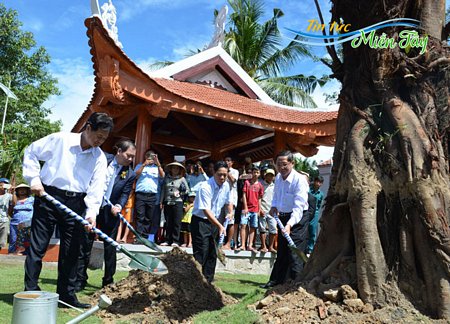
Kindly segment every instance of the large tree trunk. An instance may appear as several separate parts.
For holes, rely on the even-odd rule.
[[[333,20],[341,19],[355,30],[392,18],[405,17],[421,20],[426,33],[430,35],[426,53],[420,55],[417,49],[406,51],[397,47],[393,49],[372,49],[365,44],[355,49],[344,42],[343,65],[334,73],[342,82],[341,103],[337,128],[337,139],[330,187],[321,222],[321,232],[311,258],[304,270],[302,278],[311,282],[310,288],[316,289],[332,282],[350,283],[356,285],[362,299],[377,306],[391,304],[405,297],[421,311],[433,317],[450,319],[450,203],[448,149],[450,110],[450,50],[442,39],[445,1],[382,0],[368,1],[333,0]],[[401,30],[397,27],[377,31],[378,35],[384,32],[391,37],[396,37]]]

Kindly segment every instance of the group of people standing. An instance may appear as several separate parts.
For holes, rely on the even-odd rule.
[[[120,140],[114,147],[114,154],[105,154],[100,148],[113,128],[113,119],[104,113],[93,113],[80,134],[62,132],[51,134],[31,144],[25,151],[23,169],[23,175],[30,185],[27,189],[35,195],[30,233],[30,246],[25,263],[25,290],[40,290],[38,283],[43,258],[56,224],[59,228],[60,238],[57,291],[62,301],[72,306],[83,308],[90,307],[78,301],[75,293],[85,287],[87,280],[87,266],[94,238],[91,229],[96,225],[111,238],[116,239],[120,230],[118,214],[129,209],[130,195],[134,189],[134,219],[138,234],[154,242],[161,238],[160,228],[161,210],[166,220],[166,232],[161,245],[188,246],[192,244],[194,257],[202,266],[203,273],[208,281],[213,281],[216,262],[216,239],[221,234],[228,234],[228,241],[224,247],[242,248],[255,251],[254,238],[258,227],[261,237],[261,252],[275,252],[276,223],[273,217],[278,216],[294,238],[304,210],[308,209],[308,185],[305,178],[292,169],[293,159],[291,152],[281,152],[276,159],[276,166],[279,173],[275,178],[275,169],[265,169],[263,181],[259,182],[260,170],[252,165],[247,166],[243,175],[233,168],[233,159],[229,157],[208,165],[208,176],[199,163],[184,166],[178,162],[169,163],[163,168],[156,153],[150,150],[146,152],[144,161],[132,169],[132,163],[136,156],[136,147],[132,141]],[[103,285],[112,284],[116,263],[115,248],[105,243],[105,270]],[[278,229],[278,249],[274,272],[279,273],[278,264],[292,263],[292,256]],[[89,225],[83,225],[56,207],[44,197],[50,195],[86,219]],[[280,283],[282,275],[278,273],[271,282]],[[266,233],[268,229],[270,241],[266,247]],[[230,220],[227,230],[223,225],[225,219]]]

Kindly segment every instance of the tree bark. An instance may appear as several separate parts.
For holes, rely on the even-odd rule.
[[[450,103],[450,49],[442,40],[444,29],[445,1],[384,0],[360,2],[345,0],[333,0],[332,14],[356,30],[391,18],[406,17],[421,20],[424,28],[420,36],[429,35],[427,51],[420,55],[420,49],[374,49],[366,45],[353,49],[348,42],[343,44],[343,77],[334,161],[329,190],[321,221],[321,232],[311,258],[306,265],[301,279],[310,281],[309,288],[318,292],[332,283],[356,285],[361,299],[376,306],[399,303],[405,298],[428,316],[450,319],[450,192],[448,152],[449,147]],[[376,33],[398,38],[401,28],[390,27]]]

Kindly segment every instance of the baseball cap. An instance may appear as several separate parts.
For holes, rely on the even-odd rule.
[[[275,175],[275,171],[274,170],[269,168],[269,170],[268,168],[265,172],[265,176],[267,174],[270,174]]]

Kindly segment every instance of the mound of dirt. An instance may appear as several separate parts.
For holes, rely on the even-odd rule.
[[[112,285],[106,287],[93,296],[93,303],[96,303],[100,294],[105,294],[112,300],[113,304],[105,310],[101,311],[97,314],[107,322],[124,321],[138,321],[144,323],[171,323],[188,321],[193,315],[206,310],[210,311],[220,309],[225,305],[236,302],[233,298],[223,294],[221,290],[205,280],[201,272],[201,267],[189,254],[175,247],[170,253],[166,254],[160,258],[165,264],[169,270],[168,274],[160,276],[139,270],[132,270],[128,277]]]
[[[249,305],[249,309],[258,313],[262,318],[263,323],[369,323],[447,323],[446,321],[440,320],[433,320],[423,315],[410,304],[404,302],[397,305],[392,305],[375,310],[371,304],[365,304],[362,300],[358,298],[357,293],[351,287],[347,285],[327,291],[324,299],[319,298],[307,292],[301,285],[291,282],[279,287],[267,293],[265,298],[253,305]]]

